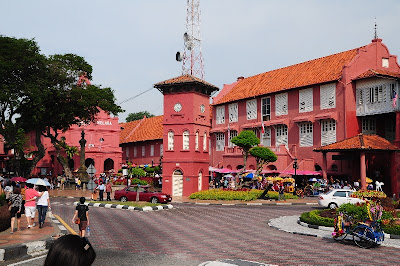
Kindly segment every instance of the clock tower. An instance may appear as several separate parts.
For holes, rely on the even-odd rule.
[[[163,145],[163,157],[162,161],[163,175],[163,192],[176,196],[188,196],[193,193],[201,190],[208,189],[209,171],[209,132],[211,127],[209,105],[209,97],[213,92],[218,90],[218,88],[198,78],[191,75],[184,75],[179,77],[167,80],[154,85],[164,96]]]

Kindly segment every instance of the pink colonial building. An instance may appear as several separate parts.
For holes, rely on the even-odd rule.
[[[123,154],[122,158],[124,162],[131,162],[136,165],[151,165],[155,166],[159,165],[163,151],[163,125],[162,127],[163,115],[149,118],[144,117],[143,119],[121,124],[120,125],[122,129],[120,136],[120,144]]]
[[[396,56],[390,54],[389,49],[383,44],[381,39],[374,39],[372,42],[362,47],[267,72],[246,78],[240,78],[233,84],[224,87],[218,96],[213,99],[210,166],[238,169],[243,165],[241,151],[229,141],[243,130],[253,130],[260,139],[263,146],[267,146],[277,154],[278,160],[267,167],[272,170],[282,171],[293,168],[293,161],[297,159],[300,170],[323,170],[324,178],[330,175],[347,176],[352,180],[360,179],[366,175],[372,179],[384,182],[386,191],[398,194],[400,187],[399,175],[397,170],[400,166],[400,157],[393,143],[399,147],[400,139],[400,119],[399,106],[395,99],[399,93],[400,68]],[[336,146],[329,150],[320,147],[352,138],[359,134],[375,135],[382,145],[373,149],[363,144],[359,146]],[[255,169],[256,161],[250,157],[247,164],[249,169]]]
[[[66,137],[66,143],[70,146],[75,146],[80,150],[79,140],[81,139],[82,128],[85,133],[86,145],[85,150],[86,156],[85,165],[88,166],[92,163],[96,169],[96,176],[100,173],[112,170],[116,171],[121,168],[122,160],[122,150],[119,146],[119,138],[121,130],[117,117],[112,117],[102,110],[96,117],[95,121],[89,124],[85,124],[82,126],[75,125],[62,134],[61,135]],[[58,163],[55,150],[48,138],[43,138],[42,141],[46,150],[46,156],[37,164],[33,174],[42,175],[54,175],[61,174],[63,170],[62,166]],[[79,167],[80,159],[79,154],[69,160],[69,166],[72,171],[76,171]],[[34,141],[30,144],[34,147]]]

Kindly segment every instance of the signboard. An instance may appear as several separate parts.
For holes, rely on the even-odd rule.
[[[87,171],[86,171],[91,178],[93,177],[96,172],[96,170],[94,166],[92,165],[94,164],[90,164],[90,165],[87,169]]]
[[[92,179],[88,182],[87,187],[92,193],[93,193],[93,192],[96,187],[96,184],[95,183]]]

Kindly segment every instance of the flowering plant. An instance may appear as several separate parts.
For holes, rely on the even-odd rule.
[[[360,190],[353,192],[351,195],[351,197],[358,198],[370,198],[374,197],[379,198],[385,198],[387,197],[385,193],[381,191],[369,190]]]

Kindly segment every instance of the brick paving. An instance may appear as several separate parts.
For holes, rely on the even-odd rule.
[[[145,212],[133,212],[115,209],[95,208],[90,208],[91,230],[90,239],[96,248],[126,251],[156,255],[160,254],[185,259],[206,261],[211,260],[234,259],[248,260],[281,265],[349,264],[354,265],[398,265],[400,261],[399,249],[384,247],[366,250],[358,247],[351,243],[337,243],[333,240],[293,234],[283,232],[268,226],[268,221],[273,218],[290,215],[297,215],[305,211],[311,210],[312,206],[226,206],[183,204],[176,204],[173,209],[165,211]],[[58,204],[53,206],[53,212],[61,216],[71,227],[76,228],[70,221],[74,211],[71,199],[57,199],[68,204]]]

